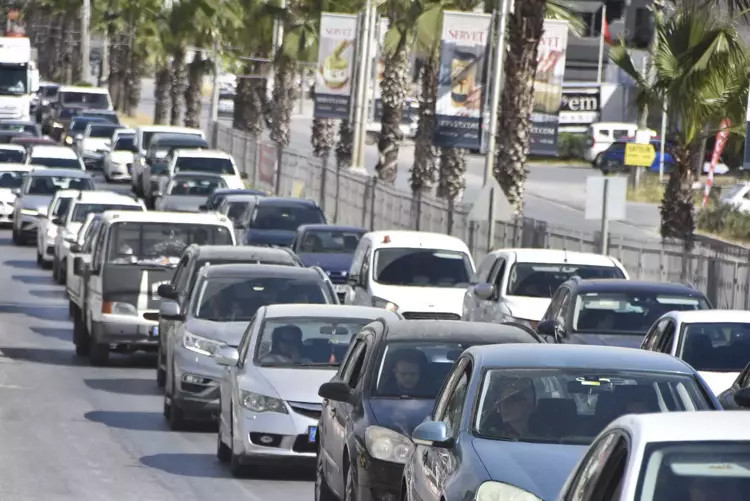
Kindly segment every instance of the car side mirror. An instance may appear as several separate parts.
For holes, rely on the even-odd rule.
[[[750,408],[750,388],[743,388],[736,391],[733,396],[734,400],[740,407],[745,408]]]
[[[347,280],[347,284],[351,286],[355,286],[359,284],[360,282],[360,275],[358,274],[350,274]]]
[[[52,224],[59,226],[62,226],[64,223],[63,219],[58,217],[59,218],[55,218],[52,220]]]
[[[76,257],[73,262],[73,271],[74,275],[79,276],[85,276],[86,272],[86,265],[82,257]],[[71,250],[72,252],[72,247]]]
[[[474,294],[479,298],[485,300],[490,300],[494,295],[494,286],[488,283],[481,283],[474,286]]]
[[[412,439],[415,444],[420,445],[446,448],[450,446],[451,440],[447,426],[444,422],[436,421],[425,421],[416,427],[412,434]]]
[[[15,188],[11,190],[11,193],[18,197],[19,195],[20,197],[21,192],[19,188]]]
[[[179,305],[173,301],[163,301],[160,306],[159,311],[159,317],[168,320],[180,320],[184,317],[182,317]]]
[[[227,345],[221,345],[214,354],[214,359],[217,364],[228,367],[233,367],[238,365],[239,361],[239,353],[237,349]]]
[[[80,245],[77,243],[71,243],[70,248],[70,252],[75,253],[81,253],[82,250]]]
[[[556,324],[554,320],[544,320],[540,321],[537,327],[537,333],[541,335],[550,336],[554,336],[556,331]]]
[[[242,180],[248,179],[248,174],[245,172],[241,172],[240,176]]]
[[[199,206],[199,210],[202,212],[206,212],[208,209],[207,205],[204,204]]]
[[[159,285],[157,292],[160,297],[168,299],[176,299],[177,293],[175,288],[173,284],[168,283]]]
[[[321,385],[317,394],[322,398],[330,400],[347,403],[351,403],[353,393],[348,384],[342,381],[331,381]]]

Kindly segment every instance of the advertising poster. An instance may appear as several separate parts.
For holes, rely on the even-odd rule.
[[[482,78],[488,47],[491,16],[486,14],[445,11],[443,15],[443,22],[436,108],[436,126],[434,144],[438,147],[480,149],[483,95],[484,87]]]
[[[530,151],[531,155],[553,156],[557,155],[557,139],[559,123],[559,114],[562,100],[568,31],[568,25],[566,21],[551,20],[544,20],[544,33],[540,42],[537,57],[537,67],[534,84],[534,106],[531,117],[532,125],[530,140]]]
[[[315,118],[348,118],[351,98],[357,24],[357,15],[343,14],[322,13],[321,18],[318,63],[316,69],[314,113]]]

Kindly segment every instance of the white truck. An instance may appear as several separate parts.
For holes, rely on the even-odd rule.
[[[31,120],[30,110],[32,97],[37,91],[39,87],[39,72],[33,59],[30,39],[26,37],[0,37],[0,119],[25,120]]]

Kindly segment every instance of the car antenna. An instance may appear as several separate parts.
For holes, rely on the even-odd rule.
[[[564,253],[564,259],[563,261],[566,265],[568,262],[567,249],[565,248],[563,249]]]

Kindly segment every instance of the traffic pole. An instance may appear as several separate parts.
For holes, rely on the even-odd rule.
[[[81,54],[81,80],[88,82],[90,81],[91,74],[90,69],[90,34],[91,0],[83,0],[83,3],[81,11],[81,42],[80,46]]]
[[[219,82],[220,66],[218,45],[218,41],[214,40],[212,49],[213,71],[213,80],[211,101],[210,108],[210,121],[212,134],[213,146],[216,149],[218,134],[218,113],[219,91]]]
[[[601,223],[601,254],[608,255],[608,189],[609,179],[605,176],[603,180],[602,210]]]

